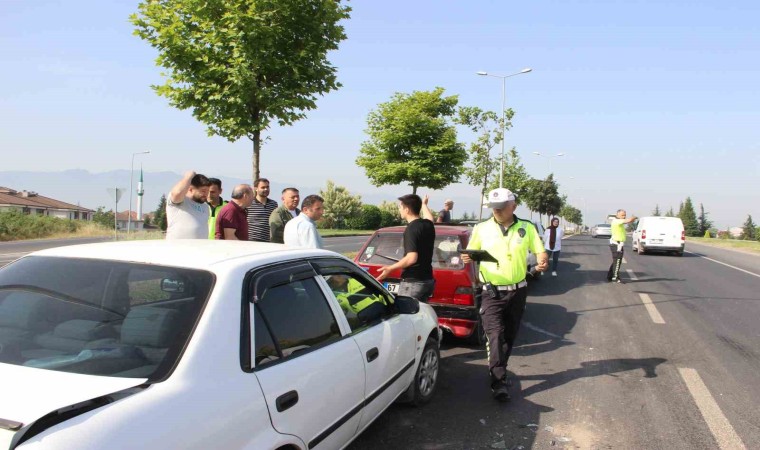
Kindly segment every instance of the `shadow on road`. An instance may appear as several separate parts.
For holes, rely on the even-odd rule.
[[[657,366],[668,361],[663,358],[644,358],[640,359],[616,359],[582,362],[578,368],[570,369],[561,372],[535,375],[529,376],[521,376],[519,380],[520,384],[525,381],[530,380],[541,380],[541,382],[531,386],[517,394],[523,397],[527,397],[540,392],[552,389],[578,379],[583,378],[597,377],[605,375],[614,376],[618,373],[633,370],[641,369],[645,378],[653,378],[657,377],[656,370]]]

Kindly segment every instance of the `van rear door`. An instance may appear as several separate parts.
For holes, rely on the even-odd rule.
[[[680,247],[682,232],[684,230],[682,222],[680,218],[666,217],[659,217],[653,220],[649,220],[646,225],[647,233],[647,245],[653,247]]]

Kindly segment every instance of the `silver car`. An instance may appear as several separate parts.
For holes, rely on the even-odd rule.
[[[591,236],[595,238],[598,237],[605,237],[609,238],[612,236],[611,229],[611,224],[598,224],[591,229]]]

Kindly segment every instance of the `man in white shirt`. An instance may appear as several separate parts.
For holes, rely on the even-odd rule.
[[[285,224],[283,236],[285,245],[293,247],[314,248],[323,248],[323,244],[322,239],[317,230],[315,222],[321,218],[324,212],[324,199],[317,195],[310,195],[303,199],[300,214]]]
[[[166,239],[208,239],[210,210],[207,201],[210,182],[206,176],[190,171],[172,188],[167,198],[166,208],[167,226]]]

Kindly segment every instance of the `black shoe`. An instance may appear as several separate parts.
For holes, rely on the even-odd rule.
[[[507,402],[511,400],[511,397],[508,390],[506,383],[501,383],[492,388],[492,395],[495,400],[502,402]]]

